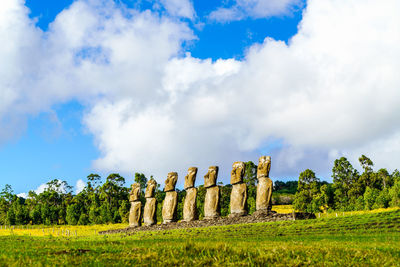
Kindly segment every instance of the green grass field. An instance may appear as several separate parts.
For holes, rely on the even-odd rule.
[[[30,266],[41,265],[80,265],[97,266],[120,265],[194,265],[229,265],[233,266],[264,265],[298,266],[303,265],[343,266],[358,265],[400,266],[400,209],[391,209],[359,214],[347,214],[337,217],[324,217],[313,220],[250,224],[152,232],[138,232],[131,236],[123,235],[95,235],[93,230],[95,226],[89,226],[88,234],[83,236],[56,236],[44,233],[43,236],[29,236],[28,231],[44,231],[39,229],[31,230],[2,230],[0,253],[0,265]],[[114,225],[107,228],[119,227]]]

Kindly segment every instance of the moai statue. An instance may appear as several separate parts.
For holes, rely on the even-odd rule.
[[[257,170],[257,175],[258,183],[257,187],[256,206],[256,211],[268,213],[272,207],[271,196],[272,198],[273,181],[269,178],[269,174],[271,166],[271,156],[262,156],[259,158],[259,162]]]
[[[186,195],[184,203],[183,214],[183,220],[186,221],[192,221],[196,220],[198,215],[197,212],[197,188],[195,188],[195,182],[198,169],[195,167],[191,167],[188,169],[188,173],[185,177],[184,189],[186,190]]]
[[[137,227],[141,225],[141,209],[140,194],[141,190],[140,185],[139,183],[134,183],[130,192],[130,198],[129,198],[131,205],[129,216],[129,226],[132,227]]]
[[[145,203],[143,219],[145,225],[153,225],[157,223],[157,215],[156,217],[157,203],[155,196],[154,198],[155,191],[157,184],[155,180],[154,179],[150,179],[147,183],[147,185],[145,193],[146,203]]]
[[[243,182],[243,178],[245,170],[245,164],[242,162],[234,162],[232,168],[231,175],[231,179],[232,189],[230,199],[230,212],[231,212],[230,216],[242,216],[247,215],[247,185]]]
[[[177,205],[178,199],[178,195],[176,191],[175,190],[175,186],[178,178],[178,174],[175,172],[169,172],[165,184],[164,192],[166,192],[166,194],[163,205],[162,214],[163,219],[163,223],[167,223],[176,221]]]
[[[218,166],[210,166],[207,173],[204,177],[204,186],[206,189],[206,193],[204,205],[204,219],[214,219],[218,217],[219,217],[220,213],[220,190],[219,186],[216,185],[216,181],[218,176]]]

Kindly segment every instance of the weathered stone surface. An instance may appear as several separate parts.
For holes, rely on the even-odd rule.
[[[175,172],[170,172],[169,174],[168,172],[167,178],[165,182],[165,185],[164,192],[172,191],[175,190],[175,186],[178,178],[178,174]]]
[[[210,166],[207,173],[204,177],[204,187],[206,188],[215,186],[216,184],[217,179],[218,175],[218,170],[219,170],[218,166]]]
[[[233,164],[231,174],[231,182],[230,182],[232,185],[243,182],[243,178],[245,171],[245,166],[244,162],[236,162],[234,163]]]
[[[143,219],[144,225],[153,225],[157,223],[157,218],[156,214],[157,204],[156,198],[146,198],[146,201],[144,209]]]
[[[183,214],[183,220],[186,221],[191,221],[196,220],[198,215],[197,212],[197,188],[193,187],[192,188],[186,189],[186,195],[184,203]]]
[[[185,177],[184,187],[185,191],[186,189],[194,187],[197,173],[198,169],[197,167],[191,167],[188,169],[188,173]]]
[[[147,183],[147,185],[145,193],[145,198],[149,198],[154,197],[155,189],[157,185],[157,183],[154,179],[150,179]]]
[[[166,192],[166,195],[164,200],[162,212],[163,222],[165,223],[177,221],[176,220],[177,205],[178,199],[178,195],[176,191],[168,191],[170,192]]]
[[[272,206],[271,201],[273,185],[273,183],[271,179],[267,177],[261,177],[259,178],[258,179],[257,191],[256,200],[256,210],[259,211],[261,210],[266,211],[270,210]]]
[[[138,183],[134,183],[133,185],[132,183],[132,188],[130,192],[130,199],[129,197],[130,202],[136,201],[140,200],[140,191],[141,193],[140,184]]]
[[[206,189],[206,193],[204,205],[204,219],[214,219],[218,217],[219,217],[220,213],[220,204],[219,206],[220,198],[220,190],[219,186],[213,186],[215,187],[210,187]]]
[[[141,202],[139,201],[133,201],[132,203],[131,201],[131,206],[129,216],[129,226],[132,227],[137,227],[141,225]]]
[[[269,177],[269,174],[271,166],[271,157],[269,156],[261,156],[259,159],[259,163],[257,169],[257,178],[264,177]]]
[[[231,215],[235,216],[239,215],[242,216],[247,215],[247,209],[246,205],[247,201],[247,185],[244,183],[240,183],[232,186],[232,189],[230,199],[230,211]]]

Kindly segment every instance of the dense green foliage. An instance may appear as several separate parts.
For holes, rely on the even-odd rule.
[[[0,224],[16,225],[25,224],[63,224],[78,225],[127,222],[130,207],[129,198],[129,188],[125,186],[125,179],[118,174],[114,173],[109,175],[103,183],[100,176],[96,174],[90,174],[87,178],[87,184],[79,194],[73,196],[72,189],[65,181],[53,180],[48,183],[46,189],[41,193],[30,191],[26,199],[13,194],[12,188],[8,185],[0,192]],[[335,160],[332,172],[333,183],[322,182],[318,179],[313,171],[308,169],[301,173],[298,181],[275,181],[273,197],[273,204],[293,204],[296,210],[308,212],[319,212],[325,210],[335,210],[346,211],[382,208],[400,206],[400,172],[396,170],[390,175],[386,169],[373,170],[373,162],[364,155],[359,158],[363,171],[360,175],[345,157]],[[250,214],[255,211],[256,195],[256,177],[257,165],[250,161],[245,163],[245,171],[244,180],[247,184],[248,192],[247,206]],[[221,185],[221,198],[220,209],[222,216],[227,216],[230,212],[229,202],[230,204],[231,185]],[[157,200],[157,220],[162,222],[162,204],[165,194],[158,184],[155,196]],[[205,195],[205,188],[199,185],[197,204],[200,220],[204,216],[203,212]],[[184,190],[178,190],[178,220],[182,218],[183,203],[186,194]],[[143,174],[135,173],[135,182],[140,183],[143,193],[148,179]],[[141,198],[143,208],[145,203],[144,193]]]
[[[307,265],[330,266],[397,266],[400,261],[400,209],[395,211],[301,221],[292,221],[187,229],[147,232],[138,232],[131,236],[123,235],[79,237],[52,237],[6,236],[0,237],[0,265],[9,266],[66,265],[101,266],[138,266],[180,266],[184,265],[199,266],[223,265],[242,266],[303,266]]]
[[[360,174],[344,156],[335,160],[332,170],[333,183],[320,182],[319,180],[311,170],[307,170],[301,173],[299,179],[298,189],[295,196],[294,204],[294,208],[301,211],[314,212],[319,212],[326,209],[333,210],[347,211],[360,210],[369,210],[374,209],[400,206],[400,174],[397,169],[390,175],[386,169],[373,170],[373,161],[364,155],[359,158],[360,165],[364,171]]]

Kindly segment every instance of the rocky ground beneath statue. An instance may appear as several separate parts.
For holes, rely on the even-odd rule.
[[[121,229],[99,232],[99,234],[116,234],[121,233],[132,234],[139,231],[148,231],[169,230],[174,229],[193,228],[215,226],[219,226],[237,224],[268,222],[282,221],[293,220],[314,219],[316,215],[307,213],[292,213],[288,214],[268,213],[270,214],[262,213],[257,213],[247,216],[220,217],[212,220],[200,220],[189,222],[174,222],[166,224],[159,224],[150,226],[132,227]]]

